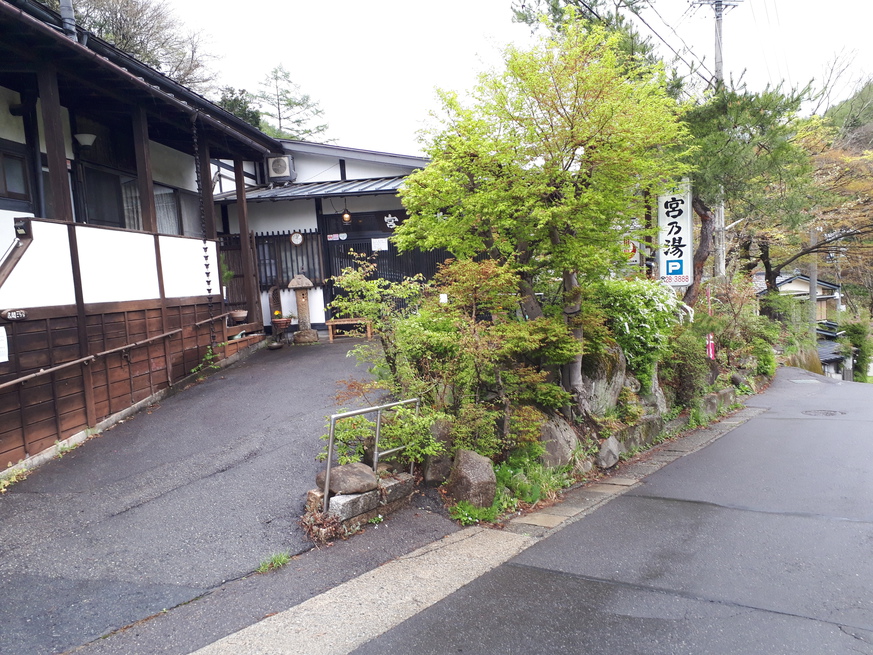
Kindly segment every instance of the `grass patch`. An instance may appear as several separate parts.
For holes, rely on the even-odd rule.
[[[273,554],[262,562],[256,570],[257,573],[265,573],[272,570],[276,570],[287,564],[291,559],[290,553],[286,552],[280,552]]]

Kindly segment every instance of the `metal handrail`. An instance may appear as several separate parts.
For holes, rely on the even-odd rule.
[[[183,329],[179,328],[142,340],[121,346],[47,368],[41,369],[38,371],[19,378],[2,383],[0,383],[0,390],[14,385],[23,383],[35,378],[52,373],[79,364],[86,364],[96,360],[97,358],[118,352],[141,346],[160,339],[168,338],[183,331]]]
[[[324,486],[323,513],[327,512],[329,508],[329,495],[331,470],[335,439],[335,430],[336,422],[342,419],[374,412],[377,412],[376,429],[374,444],[373,471],[377,471],[379,456],[378,446],[381,429],[381,423],[382,411],[407,404],[415,403],[417,417],[420,409],[420,398],[414,398],[405,400],[331,415],[330,419],[329,438]],[[391,454],[406,449],[408,445],[404,445],[384,451],[383,455]]]

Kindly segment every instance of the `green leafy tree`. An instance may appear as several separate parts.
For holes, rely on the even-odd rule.
[[[810,154],[803,146],[804,127],[797,115],[806,90],[783,92],[779,87],[757,92],[721,86],[714,93],[688,110],[684,116],[697,147],[687,160],[692,168],[693,208],[700,221],[700,232],[694,256],[694,282],[686,291],[684,301],[691,306],[697,301],[705,264],[712,253],[715,223],[714,209],[722,199],[732,216],[746,218],[746,237],[766,234],[774,229],[796,233],[811,220],[817,193]],[[767,269],[769,261],[767,238],[757,240],[763,248],[758,256]],[[775,289],[775,274],[768,269],[768,277]],[[751,241],[741,245],[748,255]]]
[[[561,279],[558,306],[569,331],[581,342],[580,285],[609,274],[625,257],[621,251],[626,235],[640,232],[639,218],[645,214],[645,192],[656,194],[687,170],[678,158],[686,153],[668,147],[684,141],[687,134],[677,118],[678,107],[666,92],[663,71],[655,66],[644,70],[621,51],[617,34],[571,22],[558,31],[549,31],[532,50],[507,49],[503,73],[481,77],[468,105],[452,93],[441,93],[443,129],[430,136],[426,149],[432,163],[408,178],[401,195],[409,217],[396,232],[394,239],[400,249],[444,247],[462,259],[483,255],[510,266],[518,275],[520,301],[527,319],[537,319],[549,310],[535,291],[535,285]],[[581,393],[581,353],[563,368],[563,386],[572,393]]]
[[[290,74],[281,64],[271,70],[259,86],[259,90],[255,97],[264,120],[261,125],[264,132],[275,137],[302,140],[311,139],[325,133],[328,128],[326,123],[318,123],[323,117],[323,110],[310,96],[301,92],[300,87],[291,80]]]
[[[220,97],[216,102],[219,106],[257,128],[261,129],[261,114],[257,106],[257,101],[254,95],[243,89],[235,89],[229,86],[225,86],[220,89]]]

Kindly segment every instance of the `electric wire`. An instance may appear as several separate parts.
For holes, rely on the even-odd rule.
[[[678,59],[688,66],[690,71],[697,74],[702,80],[708,84],[712,84],[712,80],[703,75],[699,70],[693,66],[664,38],[638,13],[632,11],[626,0],[621,0],[622,4],[634,14],[651,32],[675,54]],[[695,56],[694,58],[703,66],[702,62]]]

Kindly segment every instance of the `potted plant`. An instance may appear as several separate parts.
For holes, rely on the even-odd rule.
[[[279,343],[279,340],[284,333],[291,324],[296,315],[292,313],[287,313],[283,315],[280,310],[275,310],[273,313],[272,323],[273,331],[273,339],[274,343]]]

